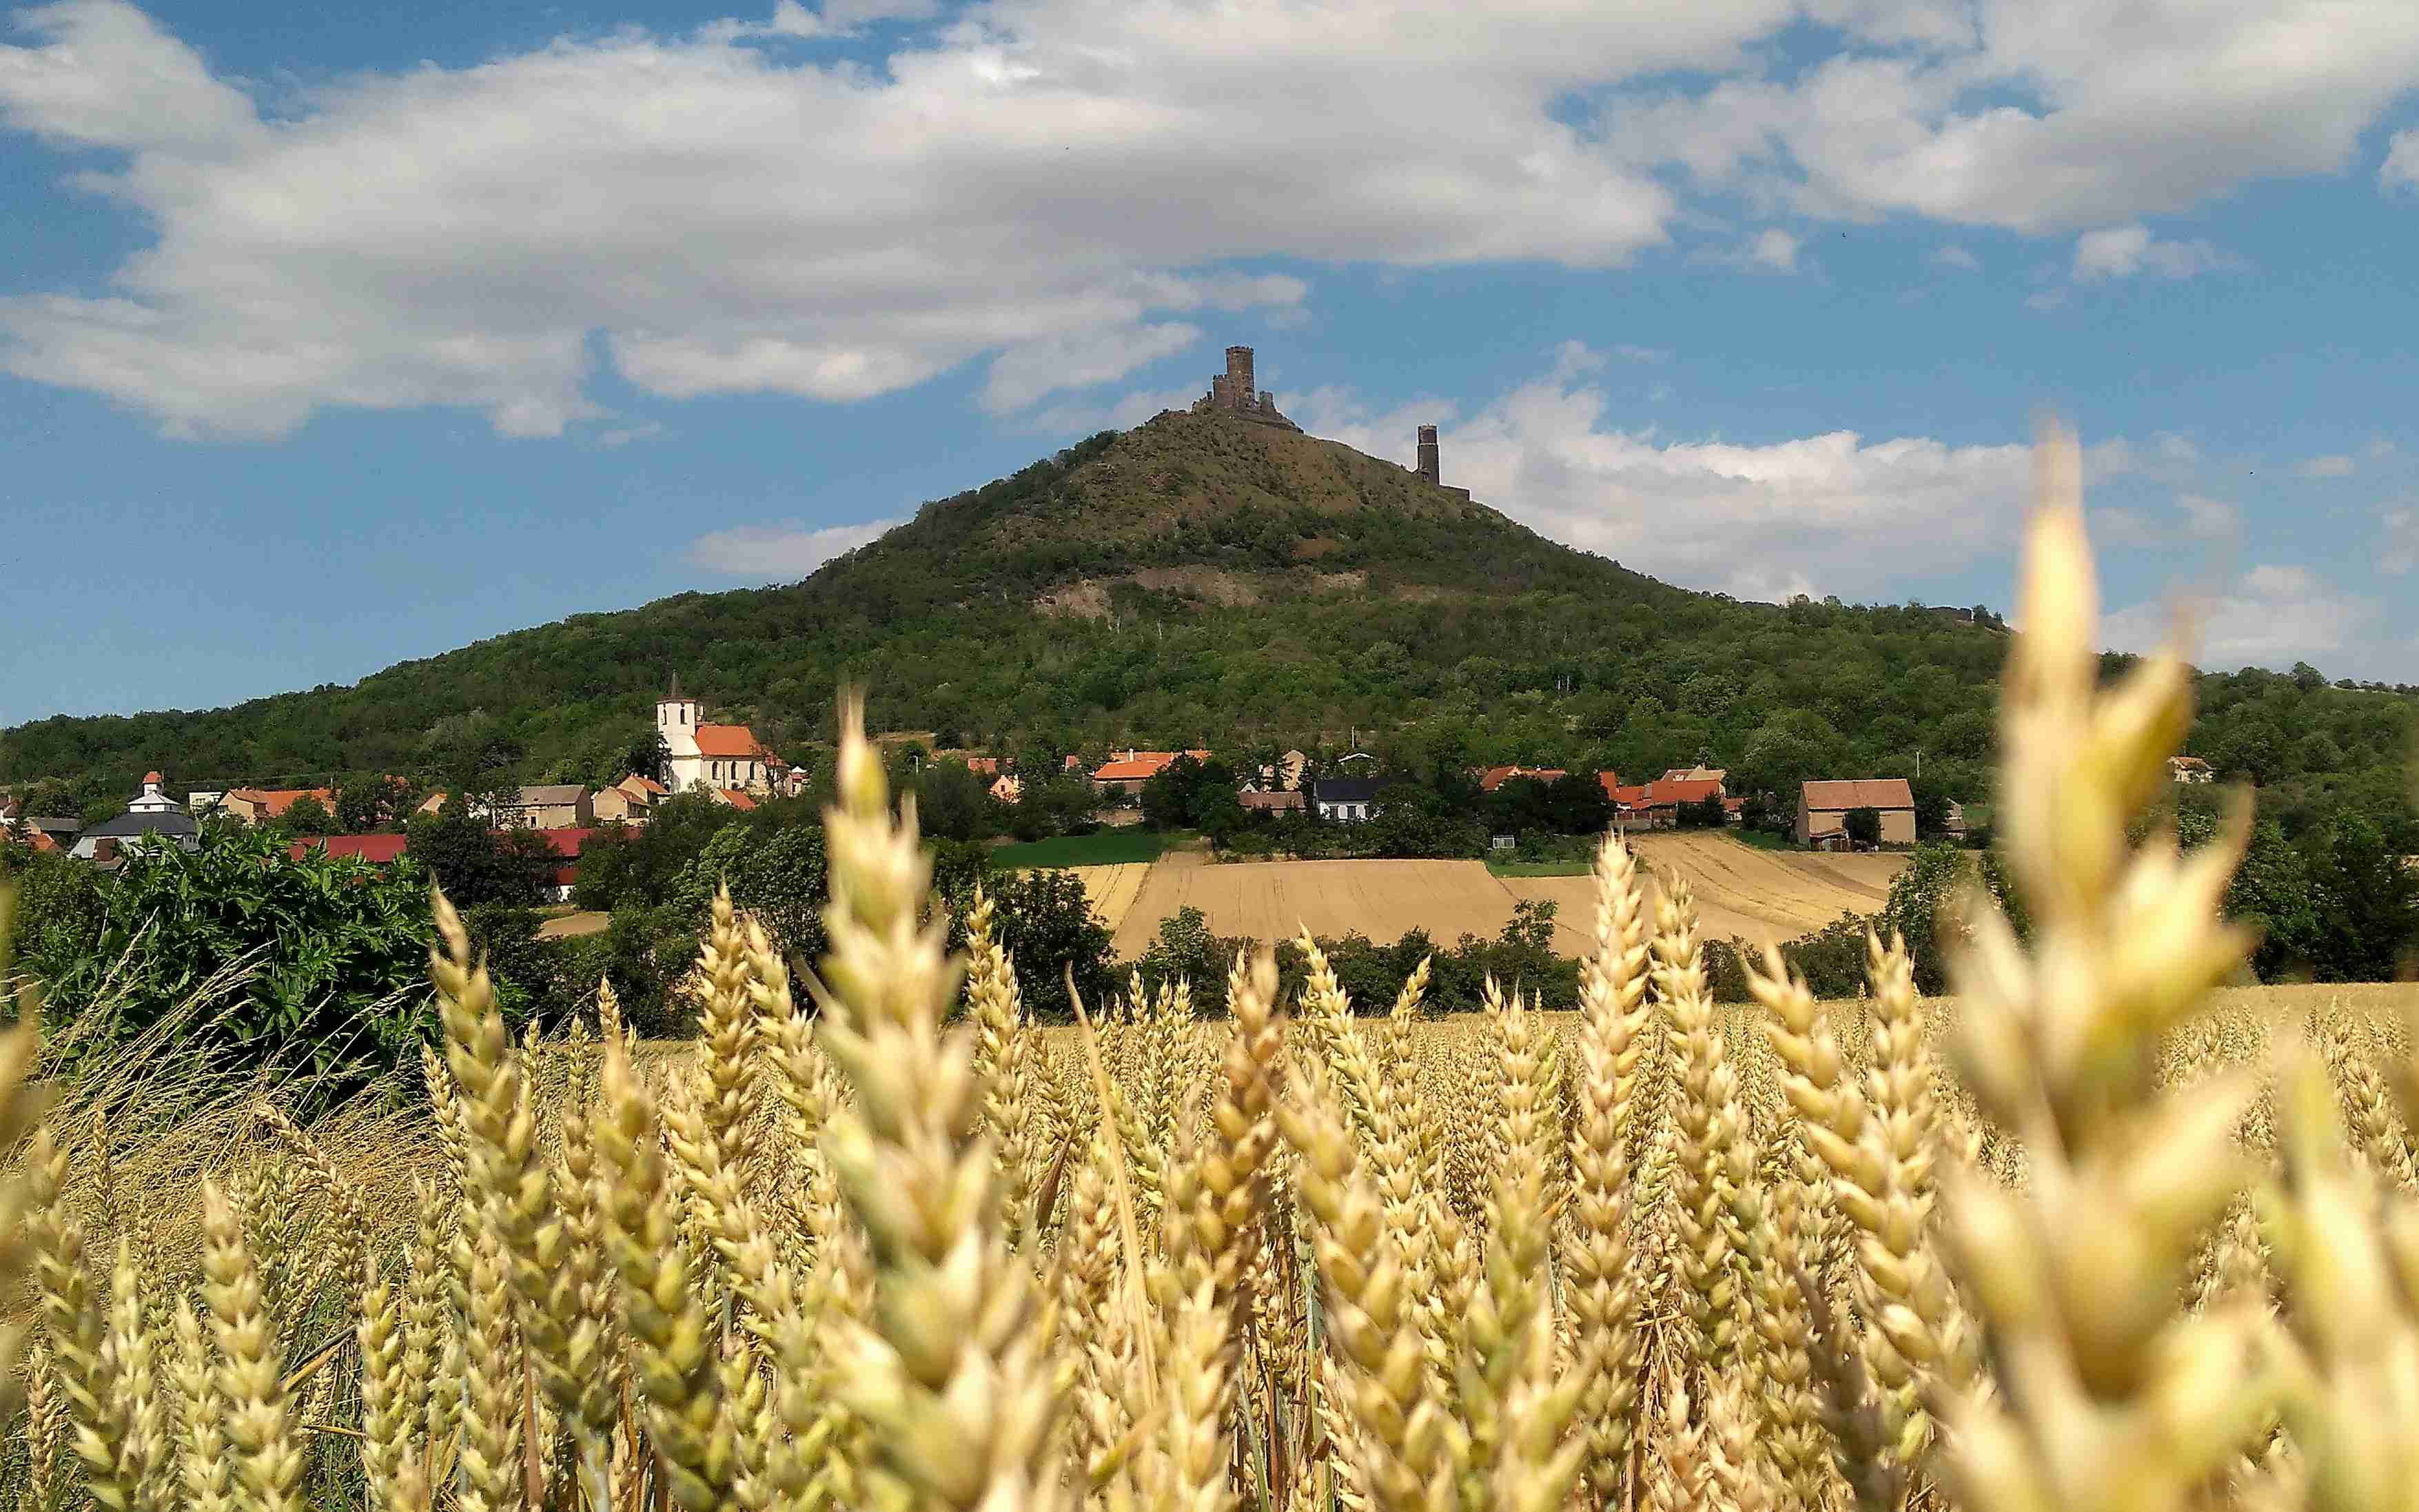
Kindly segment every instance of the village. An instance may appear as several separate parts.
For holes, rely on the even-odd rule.
[[[712,722],[701,702],[673,689],[655,704],[660,771],[630,774],[609,785],[539,782],[463,797],[467,811],[497,832],[528,831],[545,838],[558,858],[544,890],[556,903],[571,899],[584,844],[608,827],[640,828],[674,795],[693,794],[742,814],[768,800],[798,797],[808,791],[808,772],[772,750],[747,724]],[[25,813],[16,798],[0,795],[0,834],[40,852],[58,851],[107,870],[146,844],[197,848],[204,824],[214,818],[251,828],[278,826],[296,856],[312,847],[375,864],[392,863],[410,843],[400,825],[345,834],[331,822],[340,795],[335,787],[195,789],[174,797],[161,773],[153,770],[117,815],[88,825],[76,818]],[[1949,801],[1932,832],[1918,825],[1915,794],[1906,778],[1860,776],[1805,779],[1782,838],[1795,847],[1821,851],[1908,849],[1924,841],[1960,841],[1966,834],[1964,807]],[[1235,805],[1254,822],[1361,825],[1377,820],[1407,780],[1367,751],[1349,750],[1320,766],[1297,748],[1252,766],[1234,785]],[[1611,769],[1576,775],[1601,795],[1604,821],[1623,833],[1691,828],[1738,830],[1748,816],[1750,795],[1732,793],[1725,769],[1699,764],[1632,783]],[[1191,772],[1227,770],[1210,748],[1164,750],[1125,748],[1094,762],[1070,753],[1057,775],[1084,779],[1097,802],[1088,823],[1105,830],[1140,825],[1150,784]],[[917,748],[915,761],[963,765],[992,802],[1011,810],[1025,799],[1028,778],[1008,758],[967,751],[926,752]],[[1468,772],[1478,795],[1511,796],[1525,787],[1542,794],[1575,779],[1568,769],[1506,764]],[[2182,784],[2209,783],[2215,773],[2200,757],[2170,759],[2170,778]],[[438,815],[455,795],[439,788],[418,800],[411,814]],[[1508,828],[1488,834],[1489,850],[1512,852],[1522,837]]]

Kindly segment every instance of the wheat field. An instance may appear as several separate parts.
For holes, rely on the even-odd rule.
[[[1317,957],[1289,1001],[1265,950],[1233,963],[1226,1016],[1196,1017],[1185,984],[1091,1005],[1072,1033],[1034,1026],[979,901],[962,958],[947,957],[911,809],[894,808],[855,706],[844,707],[825,958],[799,983],[760,927],[719,900],[698,960],[694,1043],[638,1047],[601,992],[593,1023],[560,1042],[512,1041],[459,919],[440,898],[431,977],[444,1028],[417,1107],[364,1101],[302,1127],[275,1086],[234,1085],[168,1105],[162,1067],[77,1084],[46,1110],[34,1029],[0,1041],[0,1146],[19,1154],[0,1201],[8,1323],[0,1493],[29,1508],[637,1512],[848,1508],[1386,1512],[1975,1508],[1977,1512],[2411,1507],[2419,1494],[2419,1003],[2411,988],[2219,994],[2250,943],[2217,909],[2241,836],[2190,853],[2126,841],[2188,718],[2184,668],[2162,656],[2101,689],[2072,438],[2047,434],[2002,726],[2001,829],[2034,924],[2022,942],[1986,902],[1964,908],[1957,996],[1925,1003],[1898,948],[1872,940],[1864,997],[1821,1005],[1768,961],[1749,1005],[1712,1003],[1688,887],[1647,890],[1638,856],[1608,837],[1589,887],[1579,1011],[1550,1021],[1504,984],[1476,1016],[1431,1019],[1416,975],[1394,1004],[1348,1004]]]

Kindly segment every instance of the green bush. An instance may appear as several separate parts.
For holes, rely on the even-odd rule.
[[[331,1090],[342,1090],[413,1057],[436,1026],[425,975],[432,927],[425,873],[408,856],[387,869],[310,849],[296,859],[273,835],[213,825],[196,851],[149,846],[129,855],[116,873],[95,874],[88,892],[74,887],[30,900],[24,966],[44,984],[45,1018],[74,1031],[58,1037],[81,1055],[99,1053],[158,1028],[168,1039],[161,1053],[191,1054],[214,1066],[272,1064],[311,1072]],[[65,898],[85,913],[78,920],[40,917]]]

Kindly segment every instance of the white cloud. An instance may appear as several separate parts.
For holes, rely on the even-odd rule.
[[[2154,442],[2160,456],[2165,460],[2184,465],[2197,464],[2203,457],[2197,445],[2188,438],[2173,432],[2155,433]]]
[[[1086,387],[1121,378],[1135,369],[1197,343],[1202,332],[1189,324],[1168,324],[1122,326],[1051,335],[1009,347],[994,359],[982,396],[983,408],[995,413],[1018,410],[1058,390]]]
[[[792,0],[680,34],[630,28],[564,39],[460,69],[423,65],[295,87],[270,124],[245,91],[124,0],[69,0],[23,15],[26,45],[0,47],[0,124],[66,146],[125,155],[69,181],[123,203],[150,233],[101,291],[36,290],[0,298],[0,369],[115,397],[185,433],[279,434],[320,409],[470,405],[511,434],[546,434],[597,412],[589,393],[596,338],[629,382],[662,397],[766,391],[840,402],[894,391],[972,361],[1152,329],[1195,310],[1260,309],[1271,326],[1302,319],[1301,279],[1231,270],[1243,258],[1410,267],[1532,261],[1585,269],[1622,266],[1689,214],[1671,168],[1743,197],[1761,218],[1916,216],[2041,233],[2128,227],[2271,175],[2337,172],[2419,68],[2419,8],[2401,0],[2214,0],[2149,8],[2078,0],[1717,0],[1687,7],[1574,7],[1562,0],[1452,7],[1434,0],[1235,0],[1210,12],[1188,0],[984,0],[945,15],[932,0]],[[1802,16],[1829,28],[1837,54],[1779,79],[1771,42]],[[2144,239],[2130,266],[2174,274],[2224,264],[2215,248]],[[1803,263],[1799,234],[1768,227],[1733,255],[1768,272]],[[870,58],[793,42],[904,25]],[[993,402],[1034,389],[1010,358]],[[2413,157],[2403,135],[2388,157],[2390,182]]]
[[[1611,349],[1613,354],[1628,362],[1650,363],[1660,363],[1669,361],[1673,353],[1668,348],[1626,344],[1616,346]]]
[[[2396,576],[2406,575],[2419,564],[2419,508],[2405,507],[2388,511],[2382,517],[2382,542],[2377,566],[2381,573]]]
[[[2281,668],[2300,660],[2321,662],[2356,647],[2372,633],[2382,613],[2377,601],[2339,591],[2304,565],[2261,564],[2212,592],[2181,594],[2175,604],[2139,603],[2112,613],[2103,624],[2103,639],[2116,649],[2147,652],[2166,644],[2179,613],[2194,638],[2193,659],[2204,667],[2227,668],[2249,665]]]
[[[1702,178],[1823,214],[1869,219],[1894,212],[2042,234],[2176,213],[2262,177],[2344,172],[2367,131],[2419,74],[2419,8],[2399,0],[2196,0],[2192,5],[2110,5],[2101,0],[1939,0],[1936,4],[1814,0],[1813,13],[1850,29],[1849,47],[1787,78],[1726,76],[1700,93],[1612,100],[1608,135],[1629,162],[1678,162]]]
[[[691,543],[685,554],[690,563],[717,573],[766,582],[805,577],[834,557],[865,545],[905,521],[900,517],[855,524],[815,528],[795,524],[741,526],[705,533]]]
[[[1949,244],[1937,248],[1931,255],[1931,260],[1938,265],[1968,271],[1980,271],[1983,266],[1977,255],[1961,245]]]
[[[2165,544],[2168,532],[2145,511],[2127,506],[2092,506],[2088,513],[2090,537],[2096,544],[2130,548],[2145,548]]]
[[[1950,572],[2011,541],[2026,498],[2030,454],[2024,445],[1956,446],[1917,436],[1872,441],[1846,431],[1752,446],[1619,429],[1608,424],[1610,398],[1599,389],[1549,376],[1502,396],[1463,419],[1447,412],[1440,440],[1445,479],[1541,532],[1686,585],[1752,597],[1784,596],[1812,584],[1845,596],[1883,592],[1904,576],[1917,554],[1925,572]],[[1380,456],[1410,462],[1415,424],[1441,419],[1433,404],[1376,414],[1348,393],[1330,389],[1306,394],[1290,412],[1308,428]]]
[[[2202,540],[2229,540],[2240,536],[2242,526],[2242,512],[2234,504],[2197,494],[2185,493],[2176,500],[2178,510],[2184,516],[2186,533]]]
[[[1565,382],[1588,373],[1601,371],[1607,364],[1607,357],[1576,338],[1564,341],[1557,348],[1552,368],[1553,381]]]
[[[2391,139],[2387,155],[2380,166],[2379,176],[2380,185],[2387,190],[2419,190],[2419,127],[2396,132]]]
[[[1105,405],[1068,403],[1051,406],[1033,412],[1027,428],[1043,434],[1088,436],[1104,429],[1129,429],[1148,420],[1163,410],[1186,409],[1206,391],[1207,383],[1194,388],[1131,392]]]
[[[1754,263],[1778,271],[1795,271],[1800,245],[1799,239],[1788,232],[1778,228],[1767,228],[1757,236],[1747,253]]]
[[[630,425],[609,428],[599,431],[596,438],[599,444],[609,448],[617,449],[638,440],[650,440],[664,434],[666,428],[661,423],[649,421]]]
[[[2357,468],[2354,459],[2348,455],[2336,454],[2312,457],[2300,464],[2296,471],[2303,476],[2309,478],[2336,478],[2351,475]]]
[[[2086,233],[2076,240],[2072,275],[2080,282],[2129,277],[2142,270],[2171,278],[2186,278],[2207,271],[2238,270],[2243,266],[2240,258],[2203,240],[2180,241],[2156,239],[2144,224],[2137,223]]]
[[[1699,260],[1719,264],[1754,273],[1794,273],[1798,270],[1797,258],[1802,244],[1799,238],[1779,227],[1768,227],[1748,240],[1729,249],[1702,251],[1695,255]]]
[[[300,89],[272,128],[245,96],[123,0],[71,0],[36,14],[31,46],[0,48],[0,122],[55,140],[124,151],[124,165],[83,176],[151,223],[153,241],[120,266],[105,297],[43,291],[0,299],[0,365],[19,377],[108,393],[186,433],[278,434],[326,407],[475,406],[513,433],[544,434],[585,415],[594,333],[629,382],[662,397],[766,391],[840,401],[894,391],[980,356],[1158,327],[1163,311],[1298,307],[1302,280],[1224,270],[1244,256],[1425,266],[1514,259],[1609,268],[1662,240],[1677,201],[1655,176],[1614,160],[1557,114],[1573,90],[1656,70],[1726,69],[1791,13],[1788,0],[1732,0],[1656,15],[1540,0],[1478,9],[1393,0],[1338,9],[1245,0],[1212,23],[1187,0],[994,0],[921,30],[871,67],[771,40],[901,14],[899,5],[779,8],[768,22],[567,39],[475,65],[358,74]],[[992,398],[1037,392],[1009,359]]]

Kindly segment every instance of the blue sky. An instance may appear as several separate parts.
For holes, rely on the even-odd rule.
[[[2188,600],[2209,665],[2316,663],[2334,675],[2419,681],[2419,8],[2399,0],[1703,0],[1687,7],[1199,0],[888,0],[556,8],[74,0],[12,14],[0,33],[0,540],[11,586],[0,720],[212,703],[334,681],[520,626],[686,590],[790,580],[926,500],[980,483],[1091,431],[1190,401],[1233,340],[1256,346],[1262,380],[1309,429],[1409,462],[1414,424],[1441,423],[1447,477],[1543,532],[1684,584],[1745,595],[2007,604],[2031,417],[2055,408],[2082,429],[2115,642],[2146,646]]]

